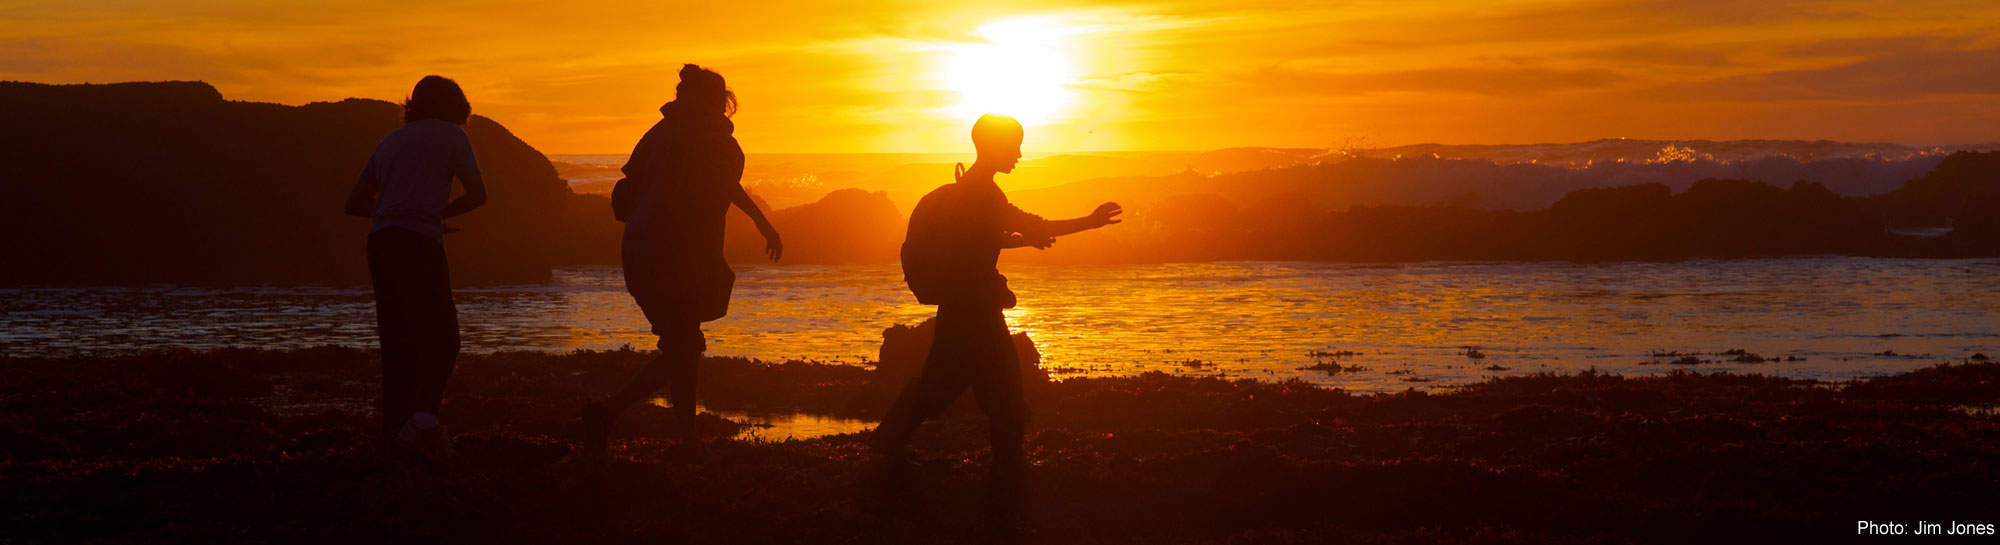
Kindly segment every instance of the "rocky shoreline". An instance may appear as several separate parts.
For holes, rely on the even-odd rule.
[[[293,351],[232,350],[66,358],[0,358],[0,542],[43,543],[412,541],[417,542],[844,542],[985,543],[1000,537],[1038,543],[1163,542],[1192,543],[1587,543],[1791,540],[1852,535],[1857,520],[1994,522],[2000,455],[2000,363],[1967,362],[1839,384],[1754,376],[1680,372],[1642,379],[1592,373],[1501,378],[1439,394],[1353,395],[1310,385],[1148,375],[1042,382],[1030,386],[1033,504],[1023,524],[1003,527],[983,514],[984,420],[961,406],[923,430],[916,448],[931,461],[908,509],[883,511],[854,490],[866,458],[859,434],[780,442],[726,440],[744,424],[705,415],[706,457],[683,457],[670,441],[672,420],[664,409],[640,408],[623,420],[610,464],[572,461],[577,403],[615,387],[651,355],[644,352],[507,353],[463,356],[443,410],[467,462],[445,471],[387,457],[368,447],[377,363],[371,351],[321,348]],[[703,403],[714,409],[875,418],[893,391],[893,369],[713,358],[704,363]]]

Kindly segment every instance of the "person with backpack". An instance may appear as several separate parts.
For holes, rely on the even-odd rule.
[[[442,221],[483,206],[488,195],[468,136],[463,128],[470,116],[470,105],[462,89],[452,80],[434,74],[421,79],[403,103],[402,125],[380,140],[347,198],[345,212],[372,220],[365,250],[376,304],[383,373],[380,404],[381,427],[388,444],[437,462],[449,463],[453,457],[450,440],[438,417],[447,383],[460,350],[460,336],[442,235],[450,231]],[[464,185],[465,194],[451,200],[451,182],[455,177]]]
[[[906,282],[920,303],[937,306],[935,335],[920,376],[907,384],[870,439],[883,482],[893,482],[912,462],[904,449],[919,424],[940,413],[970,385],[988,419],[992,452],[990,480],[996,499],[1009,504],[1022,499],[1026,465],[1023,443],[1027,413],[1022,390],[1020,365],[1002,310],[1015,307],[1016,299],[996,265],[1002,249],[1029,247],[1048,249],[1055,237],[1116,224],[1122,209],[1115,203],[1104,203],[1088,216],[1058,221],[1049,221],[1013,206],[995,182],[995,174],[1012,172],[1020,157],[1025,130],[1012,118],[988,113],[976,121],[971,132],[978,157],[969,169],[960,164],[955,182],[939,187],[922,198],[912,212],[901,256]]]
[[[784,250],[778,233],[739,182],[744,169],[744,153],[732,133],[736,99],[720,74],[690,63],[681,69],[676,99],[661,107],[662,118],[641,138],[622,170],[625,176],[615,184],[612,199],[615,216],[625,223],[621,252],[626,286],[658,337],[658,355],[619,391],[582,409],[585,456],[605,457],[609,431],[619,413],[667,387],[681,443],[691,447],[700,446],[695,432],[697,370],[707,344],[700,324],[725,316],[735,277],[723,254],[725,217],[731,204],[749,216],[767,241],[766,255],[775,262]]]

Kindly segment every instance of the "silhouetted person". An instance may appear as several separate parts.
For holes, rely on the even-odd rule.
[[[373,219],[366,251],[375,295],[383,372],[381,423],[384,434],[395,444],[437,461],[449,461],[451,444],[437,415],[461,345],[442,235],[448,231],[442,221],[484,205],[487,193],[468,137],[462,127],[470,116],[470,105],[460,87],[450,79],[434,75],[421,79],[403,104],[404,125],[380,140],[347,200],[346,213]],[[454,176],[464,185],[464,194],[454,200],[449,197]]]
[[[783,253],[779,235],[740,184],[745,155],[732,135],[736,99],[719,74],[689,63],[681,69],[676,99],[660,108],[663,117],[640,140],[622,170],[625,175],[613,188],[614,213],[626,223],[621,248],[626,285],[659,338],[657,356],[619,391],[602,401],[584,406],[585,452],[590,457],[603,457],[612,423],[622,411],[667,386],[680,438],[684,445],[697,446],[695,431],[697,368],[706,346],[700,323],[724,317],[735,277],[723,254],[725,217],[731,204],[748,214],[767,241],[767,255],[775,262]]]
[[[1021,125],[1011,118],[989,114],[976,121],[971,134],[979,156],[972,166],[959,172],[955,183],[944,185],[923,197],[912,212],[901,258],[907,283],[921,303],[937,306],[935,336],[920,376],[905,387],[871,438],[885,479],[893,480],[910,462],[904,447],[922,421],[938,415],[970,385],[988,418],[993,455],[992,482],[996,497],[1011,504],[1019,500],[1026,467],[1022,443],[1027,412],[1021,386],[1020,366],[1002,311],[1015,305],[1015,298],[996,266],[1001,249],[1027,247],[1047,248],[1059,236],[1118,223],[1119,205],[1106,203],[1089,216],[1059,221],[1046,220],[1012,206],[995,182],[994,174],[1011,172],[1018,161],[1024,134]]]

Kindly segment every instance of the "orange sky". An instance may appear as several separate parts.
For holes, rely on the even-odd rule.
[[[1029,150],[1205,149],[1234,146],[1341,147],[1420,143],[1527,143],[1619,137],[1681,139],[1787,138],[1917,142],[2000,141],[2000,6],[2000,2],[1901,0],[1895,2],[1653,1],[1270,2],[1266,1],[1111,3],[1045,2],[777,2],[541,1],[51,1],[0,1],[0,79],[58,83],[177,79],[209,81],[230,98],[293,104],[350,97],[397,99],[424,73],[451,76],[466,86],[476,112],[497,119],[533,145],[549,153],[624,152],[657,117],[656,106],[670,98],[679,62],[698,62],[722,71],[742,98],[738,135],[749,152],[961,152],[971,114],[989,105],[1032,111]]]

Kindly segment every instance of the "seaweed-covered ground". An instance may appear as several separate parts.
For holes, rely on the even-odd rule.
[[[0,360],[0,543],[84,542],[891,543],[1583,543],[1801,540],[1854,535],[1857,520],[2000,523],[2000,363],[1971,362],[1837,385],[1755,376],[1679,373],[1642,379],[1596,374],[1500,378],[1445,394],[1354,395],[1307,385],[1149,375],[1034,384],[1030,510],[1017,524],[990,518],[983,494],[984,420],[965,407],[926,427],[917,447],[929,461],[912,499],[885,507],[855,492],[866,461],[858,434],[774,443],[726,440],[739,424],[707,415],[702,432],[714,439],[705,456],[691,456],[667,442],[673,424],[664,408],[641,407],[624,417],[610,463],[572,461],[577,403],[615,387],[650,356],[644,352],[508,353],[462,357],[444,413],[467,461],[443,470],[379,454],[368,439],[378,363],[371,352],[323,348],[295,351],[170,352],[130,356]],[[704,404],[719,409],[875,417],[893,390],[858,367],[709,359],[703,371]]]

